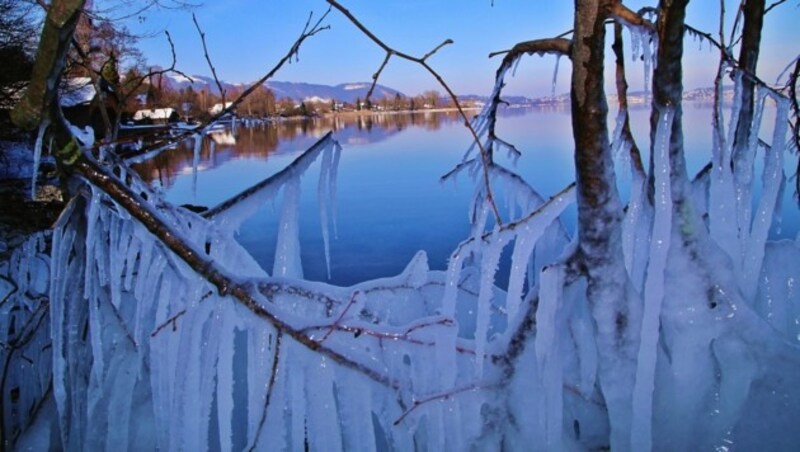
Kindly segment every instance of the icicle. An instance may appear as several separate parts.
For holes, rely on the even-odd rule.
[[[340,420],[344,450],[349,451],[372,451],[376,450],[375,430],[373,426],[371,408],[372,400],[372,393],[371,384],[349,370],[337,367],[335,371],[336,391],[339,408]]]
[[[754,168],[754,163],[758,148],[758,136],[763,116],[766,97],[768,92],[767,87],[758,86],[752,122],[750,126],[750,135],[745,149],[740,142],[735,150],[734,177],[738,215],[737,222],[740,235],[740,243],[743,250],[747,248],[750,236],[750,227],[753,206],[752,199]]]
[[[233,449],[233,433],[232,428],[234,404],[234,356],[236,352],[235,347],[235,310],[221,308],[217,308],[218,321],[211,327],[219,330],[218,361],[216,367],[216,384],[217,414],[220,444],[222,451],[229,451]]]
[[[303,273],[300,250],[299,231],[299,217],[300,183],[299,177],[295,177],[284,186],[283,203],[276,245],[276,252],[273,270],[273,276],[288,277],[302,279]]]
[[[741,73],[736,78],[734,100],[727,137],[723,139],[722,112],[718,112],[720,118],[717,125],[719,130],[715,131],[713,148],[715,159],[709,189],[709,231],[711,236],[717,243],[732,259],[735,273],[739,275],[741,271],[742,254],[739,233],[733,174],[731,168],[733,141],[741,105]],[[721,96],[721,90],[717,94]]]
[[[784,177],[783,170],[783,156],[785,144],[785,139],[788,127],[789,101],[781,97],[774,96],[777,106],[776,120],[774,128],[771,148],[766,153],[763,174],[763,193],[754,217],[750,236],[744,256],[742,290],[747,300],[751,300],[755,297],[765,250],[765,245],[776,207],[780,201],[778,197]]]
[[[555,99],[556,95],[556,89],[559,66],[559,64],[561,57],[560,53],[556,57],[556,61],[553,76],[551,88],[551,98]]]
[[[290,434],[292,450],[303,450],[306,438],[305,432],[306,424],[306,417],[305,404],[307,397],[305,391],[305,383],[306,379],[303,361],[307,359],[305,350],[300,350],[298,345],[292,344],[291,351],[287,349],[287,353],[301,353],[293,361],[289,369],[289,377],[287,380],[289,384],[290,410],[291,415],[290,426]]]
[[[627,27],[631,37],[631,58],[633,62],[637,62],[637,61],[641,56],[641,48],[644,40],[641,31],[638,27],[632,26]]]
[[[633,397],[633,402],[631,442],[632,450],[652,450],[652,416],[656,361],[660,324],[659,320],[664,296],[664,283],[668,252],[670,247],[672,220],[672,200],[670,174],[669,146],[674,110],[670,109],[663,112],[655,137],[654,167],[655,183],[655,210],[650,248],[650,257],[644,291],[644,307]]]
[[[454,351],[456,347],[458,328],[456,323],[456,327],[437,335],[435,341],[435,350],[440,388],[446,388],[451,387],[455,384],[457,375],[457,363]],[[460,278],[464,256],[468,251],[465,247],[455,251],[450,257],[445,278],[445,287],[442,302],[441,315],[456,322],[456,304],[459,290]]]
[[[558,265],[545,268],[542,273],[539,294],[539,303],[536,314],[537,331],[534,345],[541,387],[543,393],[539,400],[540,421],[544,422],[542,433],[543,450],[561,449],[562,439],[563,395],[563,365],[561,361],[561,356],[559,336],[563,328],[561,316],[564,279],[564,271],[562,266]]]
[[[334,380],[333,363],[326,357],[317,355],[306,363],[308,367],[305,371],[307,399],[307,425],[308,445],[310,450],[317,450],[340,451],[342,446],[341,430],[336,401],[334,397]]]
[[[200,162],[202,139],[202,134],[195,134],[194,139],[193,155],[192,168],[192,195],[196,200],[197,190],[197,185],[198,171]]]
[[[40,125],[38,131],[34,147],[34,158],[31,179],[31,200],[36,200],[37,195],[36,191],[37,187],[38,175],[41,158],[44,133],[49,125],[49,121],[45,119]]]
[[[613,131],[611,146],[612,144],[612,153],[615,157],[619,157],[620,154],[625,146],[623,146],[622,133],[624,126],[625,120],[627,116],[627,110],[623,109],[620,109],[616,117],[615,126],[614,133]]]
[[[649,235],[649,231],[643,230],[649,228],[649,225],[643,227],[642,222],[643,212],[646,207],[644,201],[647,189],[646,182],[646,178],[633,170],[633,179],[631,185],[631,192],[629,201],[623,224],[623,230],[622,243],[626,269],[638,291],[641,287],[643,280],[639,275],[643,275],[644,271],[635,265],[636,257],[638,253],[637,244],[638,240]]]
[[[329,179],[331,171],[332,158],[331,154],[332,150],[331,147],[327,147],[323,154],[319,177],[318,190],[318,195],[319,213],[325,260],[328,280],[331,278],[330,261],[329,226],[328,221],[329,215],[328,211],[329,195],[325,192],[330,189],[330,183]]]
[[[100,206],[100,196],[94,186],[91,186],[91,195],[88,202],[88,207],[86,223],[87,223],[86,230],[85,244],[86,262],[86,270],[84,276],[84,287],[88,288],[93,287],[94,266],[94,246],[97,241],[96,231]],[[87,298],[91,295],[87,294]]]
[[[338,238],[338,229],[337,220],[338,216],[337,187],[338,170],[342,149],[338,142],[334,142],[334,154],[329,181],[330,185],[328,190],[328,194],[330,198],[330,205],[332,222],[334,234],[334,238]]]
[[[483,252],[483,256],[481,264],[481,273],[480,286],[476,309],[477,313],[475,336],[475,352],[476,376],[480,379],[483,375],[484,358],[486,347],[488,330],[491,314],[491,310],[495,287],[494,282],[502,251],[509,240],[509,235],[501,234],[496,228],[495,236]]]
[[[644,82],[644,86],[643,90],[645,94],[645,99],[647,99],[649,93],[650,85],[651,65],[653,61],[653,57],[650,40],[650,36],[648,32],[644,31],[642,34],[642,42],[643,60],[644,64],[643,66],[644,74],[643,78]]]
[[[506,309],[509,322],[513,321],[517,317],[522,297],[522,293],[529,262],[533,253],[534,248],[539,238],[544,231],[543,227],[541,231],[531,229],[530,225],[526,224],[516,235],[514,248],[512,253],[510,274],[506,302]]]
[[[515,77],[516,75],[517,69],[520,63],[521,59],[521,58],[518,57],[513,61],[512,77]]]

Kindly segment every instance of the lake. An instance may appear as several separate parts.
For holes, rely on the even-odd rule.
[[[135,167],[146,180],[161,186],[170,202],[211,207],[282,169],[330,129],[343,147],[337,181],[336,234],[331,233],[331,283],[345,286],[369,279],[395,275],[403,269],[418,250],[426,250],[431,268],[445,270],[448,256],[469,231],[468,207],[476,185],[465,173],[455,182],[440,183],[440,177],[460,162],[471,138],[456,114],[449,112],[429,112],[340,116],[275,122],[247,127],[240,124],[234,132],[205,138],[195,175],[191,141]],[[575,179],[569,109],[507,109],[498,124],[498,135],[523,151],[515,169],[545,197],[555,194]],[[317,198],[320,158],[303,177],[300,217],[301,255],[306,279],[323,281],[327,279]],[[280,196],[243,223],[236,238],[266,270],[272,269],[280,206]],[[693,175],[708,162],[711,152],[711,108],[707,105],[687,103],[684,107],[684,131],[688,170]],[[792,196],[793,184],[788,182],[783,199],[783,226],[773,228],[770,237],[794,239],[800,227],[800,214]],[[648,148],[649,109],[631,110],[632,125],[639,148]],[[795,155],[787,155],[786,174],[794,174]],[[575,207],[564,216],[568,228],[574,229]],[[765,125],[774,115],[774,107],[765,112]],[[619,187],[625,198],[628,190],[623,177]],[[499,162],[511,167],[511,160],[499,155]],[[768,141],[770,131],[763,127],[760,135]],[[611,134],[615,111],[609,114]]]

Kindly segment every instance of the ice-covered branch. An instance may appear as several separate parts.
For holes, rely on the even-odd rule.
[[[572,41],[565,38],[545,38],[516,43],[511,49],[502,51],[493,52],[489,54],[490,58],[501,54],[505,55],[503,64],[508,64],[514,61],[520,56],[524,54],[530,55],[535,54],[543,55],[546,54],[569,55]]]
[[[486,232],[479,237],[480,241],[487,242],[494,236],[514,231],[519,228],[523,227],[533,221],[540,221],[539,218],[546,218],[552,221],[559,215],[568,204],[574,200],[576,183],[570,183],[569,185],[553,196],[547,201],[524,217],[516,221],[507,223],[492,231]],[[477,240],[474,236],[460,243],[452,254],[454,256],[458,256],[471,247],[476,245]]]
[[[248,200],[255,199],[257,203],[261,200],[272,196],[287,182],[292,178],[302,174],[327,147],[337,144],[332,137],[332,132],[329,131],[321,138],[299,156],[290,164],[278,172],[212,208],[204,212],[202,216],[217,222],[236,225],[247,216],[247,212],[256,209]]]
[[[196,272],[216,288],[221,295],[228,295],[234,298],[248,310],[258,317],[262,318],[310,350],[325,356],[345,367],[352,369],[387,387],[398,389],[398,383],[391,377],[351,359],[339,352],[313,340],[291,325],[277,313],[265,306],[252,283],[241,282],[192,245],[183,240],[181,234],[170,225],[138,194],[133,192],[112,174],[89,159],[85,157],[76,163],[76,169],[91,183],[102,188],[105,193],[126,210]]]
[[[612,2],[610,14],[617,22],[622,22],[627,24],[644,28],[651,33],[655,33],[655,25],[650,21],[644,18],[641,14],[631,10],[624,5],[620,0],[616,0]]]

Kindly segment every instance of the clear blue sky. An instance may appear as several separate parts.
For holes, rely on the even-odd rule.
[[[449,37],[456,43],[439,51],[430,61],[459,94],[485,94],[490,91],[499,58],[488,59],[489,52],[507,48],[519,41],[553,36],[572,28],[573,2],[568,0],[495,0],[493,7],[490,0],[341,0],[364,24],[391,46],[408,53],[422,55]],[[258,78],[282,56],[297,37],[311,11],[317,16],[328,8],[324,0],[215,0],[193,9],[206,34],[210,54],[221,78],[231,82],[247,82]],[[369,80],[383,59],[384,53],[334,9],[326,22],[332,28],[305,42],[300,53],[300,60],[284,68],[274,79],[329,84]],[[766,80],[773,81],[780,71],[800,50],[800,7],[797,0],[791,0],[766,16],[760,72]],[[127,24],[136,32],[154,34],[167,28],[175,41],[179,68],[189,74],[210,74],[190,13],[183,10],[160,10],[148,12],[144,21],[132,20]],[[507,89],[508,93],[536,97],[550,94],[555,57],[525,57]],[[421,68],[394,58],[382,75],[380,82],[408,94],[416,94],[428,89],[438,89],[435,81]],[[685,87],[711,86],[715,72],[717,52],[690,40],[686,43]],[[686,23],[716,33],[720,2],[715,0],[691,0]],[[168,65],[170,59],[169,48],[163,35],[141,40],[140,45],[150,64]],[[566,92],[568,88],[569,60],[562,59],[556,92]],[[642,89],[642,69],[640,64],[629,65],[631,89]],[[626,4],[634,10],[657,1],[627,0]],[[727,0],[728,18],[732,20],[738,0]]]

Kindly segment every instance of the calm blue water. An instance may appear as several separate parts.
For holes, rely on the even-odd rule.
[[[192,171],[192,153],[189,147],[170,152],[138,167],[146,178],[159,181],[171,202],[212,206],[258,182],[284,167],[319,137],[331,129],[343,147],[338,177],[337,236],[331,240],[331,283],[346,286],[367,279],[394,275],[400,272],[419,249],[427,251],[431,268],[444,270],[449,254],[468,232],[468,206],[475,186],[465,174],[457,182],[441,184],[438,179],[460,161],[470,141],[468,133],[454,115],[428,114],[331,119],[327,118],[304,122],[292,122],[238,129],[235,144],[217,144],[214,149],[205,141],[196,181]],[[516,144],[524,154],[518,162],[517,171],[546,197],[559,191],[574,179],[570,117],[567,111],[518,110],[504,114],[497,132],[505,140]],[[317,201],[318,161],[303,178],[301,208],[301,241],[305,278],[325,281],[326,275]],[[243,224],[237,238],[266,269],[271,271],[280,205],[280,199],[267,205]],[[708,162],[711,145],[711,108],[689,104],[684,109],[684,130],[689,171],[693,175]],[[800,224],[797,206],[788,194],[784,200],[783,228],[771,231],[773,238],[794,238]],[[648,110],[633,110],[632,123],[640,148],[648,147]],[[570,228],[574,227],[574,208],[565,218]],[[786,164],[787,174],[793,174],[794,156]],[[623,179],[620,190],[626,197],[627,189]],[[763,129],[762,137],[770,137]]]

